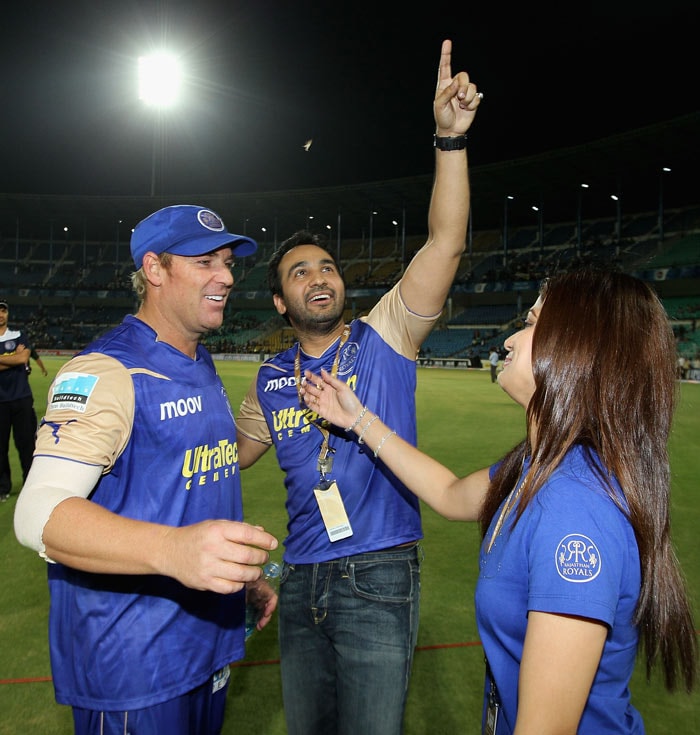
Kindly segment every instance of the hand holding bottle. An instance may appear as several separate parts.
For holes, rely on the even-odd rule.
[[[246,640],[257,630],[260,630],[266,626],[270,620],[273,613],[277,606],[278,599],[279,579],[282,569],[280,564],[274,561],[269,561],[263,568],[263,574],[256,582],[250,583],[246,586]]]

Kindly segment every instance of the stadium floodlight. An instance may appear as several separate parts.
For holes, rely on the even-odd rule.
[[[146,105],[162,109],[170,107],[177,101],[180,89],[182,77],[180,63],[174,55],[167,52],[157,52],[150,55],[140,57],[138,61],[139,83],[139,97]]]
[[[156,168],[158,148],[162,148],[162,111],[173,106],[177,101],[181,87],[182,71],[179,61],[175,55],[162,51],[138,58],[139,97],[146,105],[155,109],[153,135],[151,178],[151,196],[155,195]]]

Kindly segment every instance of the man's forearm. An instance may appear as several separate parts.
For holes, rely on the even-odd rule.
[[[17,365],[27,364],[29,360],[30,352],[27,348],[22,348],[13,353],[7,353],[0,355],[0,365],[7,367],[13,367]]]
[[[468,163],[466,150],[462,151],[436,151],[436,171],[429,212],[429,237],[441,244],[454,249],[455,254],[461,255],[465,248],[470,202],[470,190],[468,174]]]

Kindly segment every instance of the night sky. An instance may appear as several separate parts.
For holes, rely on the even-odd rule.
[[[0,193],[147,195],[151,183],[154,113],[137,98],[137,57],[162,47],[179,54],[186,76],[181,103],[165,116],[158,150],[163,159],[157,187],[170,194],[267,191],[331,186],[426,174],[432,170],[432,101],[442,38],[453,39],[453,71],[466,70],[486,96],[470,135],[470,160],[473,167],[579,144],[700,110],[697,3],[663,4],[664,12],[646,13],[609,2],[607,10],[595,10],[595,5],[562,5],[561,15],[512,15],[504,3],[498,13],[470,12],[469,4],[423,4],[419,12],[402,3],[271,0],[174,2],[88,2],[24,0],[4,7],[0,27],[3,154],[0,169]]]

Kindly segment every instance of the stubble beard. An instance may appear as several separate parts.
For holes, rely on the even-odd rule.
[[[343,321],[343,314],[344,308],[342,304],[336,303],[333,308],[323,312],[310,313],[306,311],[289,314],[290,320],[295,332],[321,336],[333,333]]]

